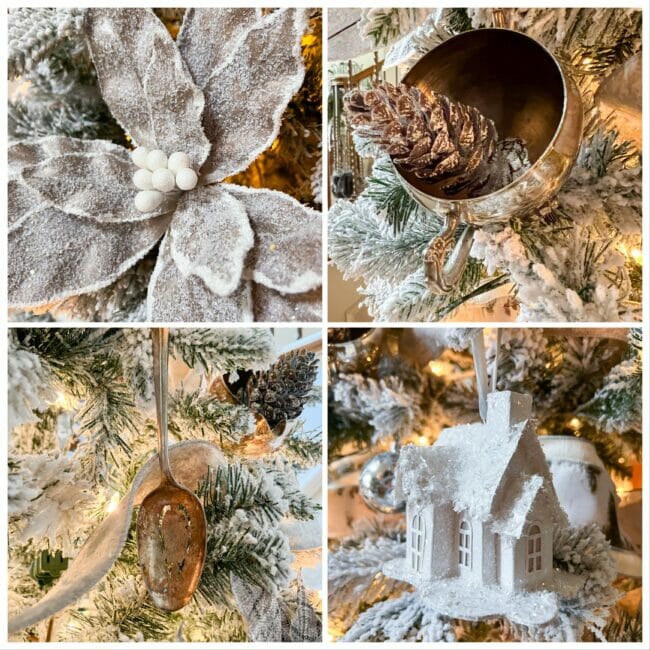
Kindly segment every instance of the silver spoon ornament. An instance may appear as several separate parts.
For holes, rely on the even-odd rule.
[[[139,562],[147,589],[152,600],[158,608],[168,611],[177,611],[189,602],[199,583],[204,565],[206,553],[206,519],[202,504],[195,494],[175,481],[169,465],[167,404],[168,390],[168,343],[169,333],[167,328],[152,328],[153,371],[158,431],[158,452],[160,464],[161,481],[158,487],[146,496],[140,507],[137,520],[137,542]]]

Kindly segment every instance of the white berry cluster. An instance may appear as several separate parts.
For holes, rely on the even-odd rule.
[[[174,152],[168,157],[162,150],[150,150],[145,147],[139,147],[131,152],[131,157],[135,165],[140,168],[133,174],[133,182],[140,191],[136,196],[134,201],[136,209],[142,212],[151,212],[160,206],[163,200],[163,194],[178,189],[186,191],[192,189],[197,185],[198,177],[195,171],[191,167],[189,156],[183,152]]]

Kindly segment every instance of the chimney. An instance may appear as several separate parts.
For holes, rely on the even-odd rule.
[[[529,394],[524,394],[508,391],[496,391],[488,394],[487,398],[488,404],[488,411],[486,423],[501,428],[508,428],[520,422],[530,419],[532,416],[532,396]]]

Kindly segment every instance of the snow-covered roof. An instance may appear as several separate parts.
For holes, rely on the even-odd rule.
[[[525,476],[515,490],[511,490],[494,514],[494,519],[491,529],[495,532],[517,538],[521,536],[529,513],[544,484],[544,478],[539,475]]]
[[[401,451],[397,479],[397,491],[412,504],[423,505],[433,502],[451,503],[457,512],[464,511],[482,520],[497,516],[513,516],[517,520],[510,523],[516,528],[523,524],[527,511],[544,482],[542,476],[531,476],[531,472],[524,472],[520,475],[509,477],[513,481],[523,480],[520,491],[507,490],[506,500],[497,507],[494,501],[519,442],[526,433],[536,437],[534,423],[531,419],[531,396],[504,391],[488,394],[488,411],[486,422],[459,426],[444,430],[434,445],[430,447],[405,446]],[[526,474],[530,480],[524,481]]]

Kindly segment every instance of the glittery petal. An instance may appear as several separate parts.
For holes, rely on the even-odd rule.
[[[178,268],[183,275],[195,275],[202,279],[212,292],[220,296],[229,296],[239,285],[247,253],[254,246],[253,233],[244,207],[235,197],[216,186],[207,186],[185,193],[181,198],[170,229],[170,246],[171,254]]]
[[[213,145],[211,153],[202,170],[216,180],[220,180],[246,168],[261,153],[270,146],[279,132],[282,116],[288,103],[301,86],[304,76],[304,68],[301,52],[301,39],[306,27],[305,11],[301,9],[280,9],[262,19],[246,36],[227,62],[214,72],[204,87],[206,105],[203,120],[205,130]]]
[[[119,154],[124,148],[105,140],[84,140],[62,136],[46,136],[46,137],[14,143],[8,149],[9,175],[20,175],[24,167],[36,164],[50,158],[75,153],[102,153],[102,152]]]
[[[88,9],[86,13],[85,32],[88,45],[97,73],[103,97],[115,118],[138,145],[161,149],[168,154],[178,150],[188,154],[195,168],[199,169],[209,153],[210,145],[202,129],[201,120],[204,104],[203,93],[193,82],[174,41],[162,23],[150,9]]]
[[[47,159],[39,164],[25,167],[22,172],[22,180],[31,189],[35,191],[42,204],[52,206],[68,214],[90,218],[103,222],[122,222],[146,220],[172,210],[176,199],[176,195],[168,195],[164,204],[154,212],[142,213],[134,207],[134,198],[138,191],[132,181],[132,175],[136,168],[131,161],[126,149],[116,148],[117,151],[93,153],[72,153]],[[9,195],[9,204],[13,202],[13,194]]]
[[[322,217],[321,213],[306,207],[285,193],[264,189],[254,189],[230,184],[222,186],[244,205],[255,235],[255,245],[247,259],[246,272],[254,281],[284,293],[301,293],[309,291],[321,285],[322,265]]]
[[[261,11],[257,8],[188,8],[184,16],[182,25],[176,42],[183,58],[196,84],[203,89],[212,72],[225,63],[232,54],[238,43],[250,30],[261,17]]]
[[[8,182],[8,227],[10,231],[14,228],[34,210],[41,204],[40,196],[35,191],[31,189],[18,177],[14,177],[10,176]]]
[[[150,281],[147,300],[147,319],[151,321],[178,322],[247,322],[253,320],[251,305],[251,289],[249,281],[242,280],[236,290],[226,297],[219,297],[212,292],[199,277],[192,275],[184,276],[178,268],[171,255],[169,244],[169,235],[167,235],[161,245],[156,265]]]
[[[11,230],[8,239],[8,290],[10,307],[25,308],[64,299],[71,296],[96,290],[112,283],[151,249],[163,234],[168,225],[168,217],[158,217],[145,222],[105,224],[67,214],[47,206],[36,210]]]
[[[255,320],[262,322],[311,322],[322,321],[322,294],[320,288],[305,293],[293,294],[283,294],[258,283],[253,283],[253,300]]]

